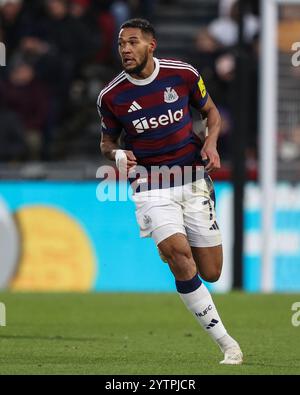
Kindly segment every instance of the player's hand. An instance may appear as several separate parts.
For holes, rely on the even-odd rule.
[[[220,159],[219,155],[217,151],[216,144],[208,139],[206,139],[206,140],[203,147],[201,151],[201,156],[203,161],[208,162],[205,167],[206,172],[212,172],[215,170],[220,169],[221,165],[220,163]]]
[[[133,168],[137,165],[137,161],[132,151],[124,150],[120,149],[116,151],[115,156],[116,165],[120,172],[127,175],[129,171],[135,169]]]

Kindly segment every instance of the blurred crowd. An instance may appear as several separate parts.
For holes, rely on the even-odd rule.
[[[208,87],[211,95],[217,105],[222,117],[222,127],[219,142],[219,150],[223,160],[229,159],[232,154],[231,148],[233,131],[235,127],[236,112],[238,99],[237,94],[237,69],[238,55],[241,56],[241,48],[239,48],[239,6],[237,0],[219,0],[219,15],[206,26],[200,29],[196,37],[196,54],[194,63],[202,75]],[[249,81],[247,96],[248,105],[251,109],[248,114],[246,134],[247,138],[246,156],[249,161],[256,161],[257,155],[257,142],[258,126],[257,122],[258,106],[258,69],[260,21],[259,16],[259,1],[250,1],[244,0],[245,13],[244,20],[244,41],[242,49],[242,54],[244,62],[247,66],[246,74]]]
[[[153,22],[157,3],[163,3],[172,8],[172,1],[167,0],[0,0],[0,41],[6,44],[6,67],[0,67],[0,161],[83,159],[99,156],[99,122],[95,108],[96,97],[103,86],[120,68],[117,49],[117,36],[120,24],[127,19],[134,16],[145,17]],[[217,104],[222,116],[222,129],[219,148],[223,160],[230,158],[231,152],[230,145],[234,122],[236,101],[235,96],[236,65],[238,40],[238,5],[236,0],[219,0],[219,14],[214,20],[199,29],[192,52],[186,54],[186,60],[192,63],[201,73],[212,97]],[[259,39],[259,30],[258,1],[246,1],[245,28],[245,44],[244,53],[247,57],[249,84],[248,98],[251,109],[249,113],[248,126],[247,157],[255,159],[257,154],[257,94]]]
[[[122,0],[0,0],[0,42],[6,43],[6,67],[0,67],[0,161],[59,159],[69,157],[86,157],[90,154],[99,154],[99,127],[95,112],[95,100],[104,83],[112,77],[118,64],[116,38],[120,24],[127,19],[136,15],[151,19],[154,1]]]
[[[279,91],[278,108],[278,156],[280,163],[285,164],[296,163],[296,166],[299,170],[300,156],[300,58],[300,40],[299,36],[300,28],[300,4],[287,4],[281,6],[279,14],[280,22],[278,28],[279,71],[279,76],[278,87]],[[299,171],[297,171],[298,175],[299,178]]]

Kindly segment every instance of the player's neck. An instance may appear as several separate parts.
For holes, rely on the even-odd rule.
[[[153,74],[154,71],[156,66],[153,58],[150,58],[143,70],[138,74],[132,74],[132,78],[137,79],[141,79],[139,80],[145,79],[149,77]]]

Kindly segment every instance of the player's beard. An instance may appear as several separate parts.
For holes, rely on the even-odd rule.
[[[135,75],[139,76],[147,64],[148,60],[148,53],[146,49],[144,57],[141,63],[132,69],[128,70],[129,69],[125,69],[126,72],[131,75]]]

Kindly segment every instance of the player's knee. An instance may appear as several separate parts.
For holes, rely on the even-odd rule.
[[[221,275],[221,267],[215,267],[213,268],[212,268],[205,273],[202,274],[202,279],[208,282],[212,282],[211,283],[218,281]]]

